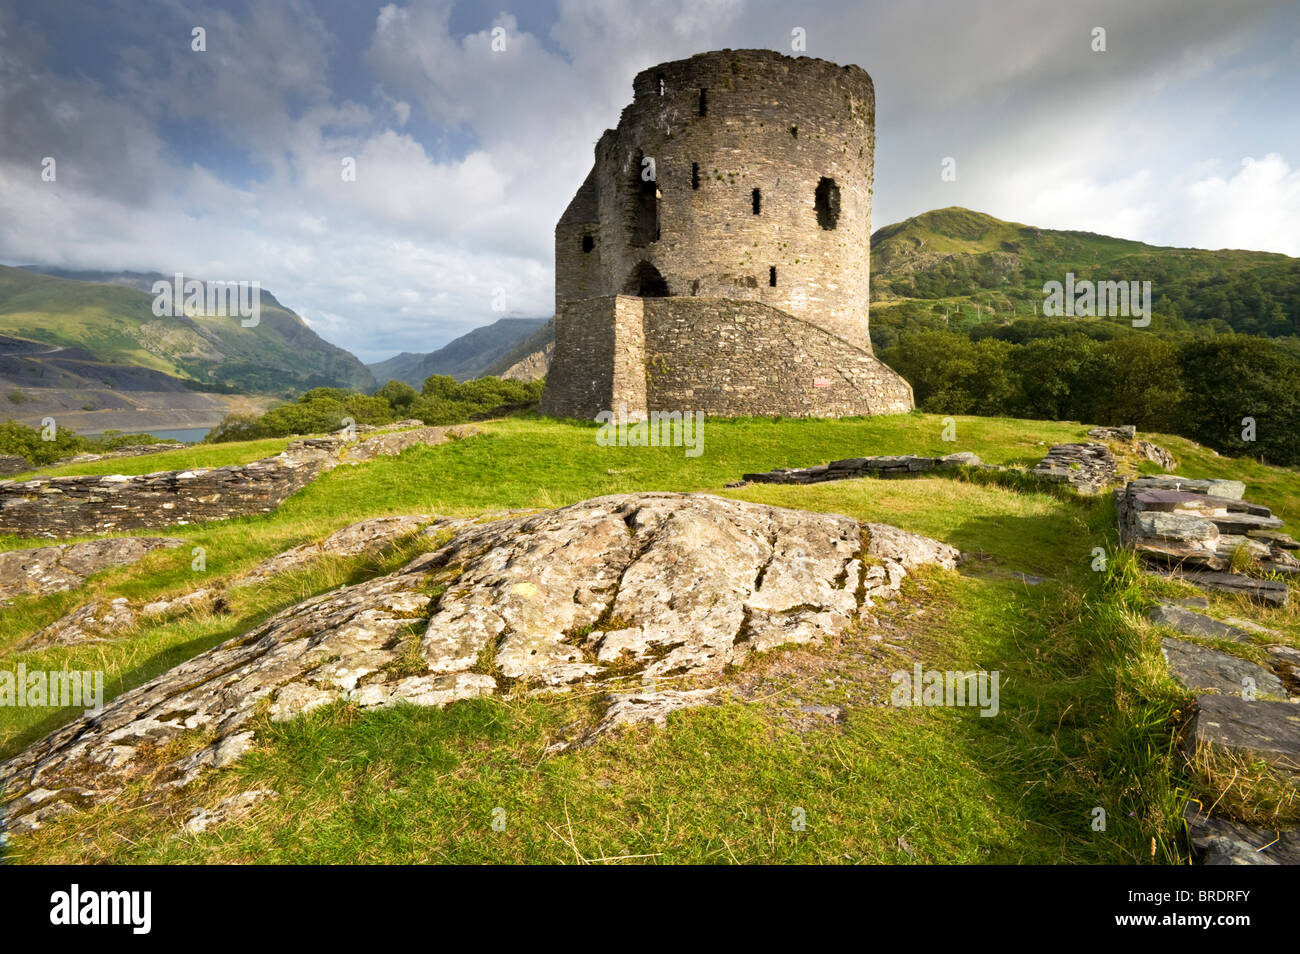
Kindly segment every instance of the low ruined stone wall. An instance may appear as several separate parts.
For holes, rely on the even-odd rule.
[[[556,416],[585,418],[626,405],[629,412],[697,411],[720,416],[754,415],[826,417],[903,413],[913,409],[911,385],[871,354],[814,325],[760,302],[718,298],[642,298],[616,296],[565,303],[557,323],[557,340],[542,411]]]
[[[282,454],[244,465],[165,472],[134,476],[96,475],[39,478],[25,481],[0,481],[0,532],[27,537],[55,538],[180,525],[241,515],[268,513],[332,464],[340,442],[334,439],[298,440]]]

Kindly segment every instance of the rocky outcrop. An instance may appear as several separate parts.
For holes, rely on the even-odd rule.
[[[1148,618],[1154,623],[1175,629],[1185,634],[1197,637],[1250,642],[1250,633],[1244,629],[1177,605],[1171,603],[1163,602],[1158,604],[1148,614]]]
[[[154,537],[121,537],[11,551],[0,553],[0,602],[19,595],[45,595],[77,588],[91,575],[110,568],[134,563],[153,550],[181,546],[185,542],[177,538]]]
[[[53,646],[69,646],[98,641],[134,626],[136,622],[136,615],[127,598],[120,597],[111,599],[95,599],[38,631],[19,644],[21,650],[43,649]]]
[[[1245,699],[1238,695],[1205,695],[1195,697],[1196,711],[1185,739],[1185,746],[1191,754],[1206,748],[1262,760],[1300,782],[1300,706],[1290,702]]]
[[[1136,436],[1136,429],[1134,425],[1123,425],[1110,427],[1094,427],[1088,430],[1088,436],[1095,440],[1133,441]]]
[[[100,713],[75,720],[0,767],[8,827],[31,827],[61,812],[114,798],[132,779],[175,788],[190,782],[205,768],[229,765],[254,745],[263,714],[281,721],[341,699],[363,709],[404,703],[437,706],[519,685],[536,692],[608,684],[615,693],[606,722],[659,718],[675,706],[707,703],[709,683],[752,653],[790,644],[815,644],[843,632],[874,599],[895,594],[909,571],[924,564],[954,567],[959,555],[953,547],[882,525],[863,526],[846,516],[787,510],[704,495],[645,493],[599,498],[564,508],[485,523],[437,521],[423,531],[433,546],[451,531],[451,539],[392,573],[304,601],[110,702]],[[617,697],[616,681],[629,677],[647,683],[690,680],[694,686],[661,687]],[[196,748],[159,766],[154,753],[183,736],[197,740]]]
[[[540,379],[547,374],[554,348],[554,341],[550,340],[542,349],[530,353],[504,370],[500,375],[503,379],[528,382]]]
[[[238,586],[253,583],[305,565],[323,556],[353,556],[366,552],[373,552],[402,537],[412,533],[435,520],[433,515],[418,514],[371,518],[352,524],[332,533],[320,542],[300,545],[266,560],[235,581]]]
[[[1098,493],[1117,480],[1117,462],[1110,450],[1104,443],[1066,443],[1052,446],[1042,461],[1034,467],[1032,474],[1049,481],[1068,484],[1081,493],[1092,494]]]
[[[280,574],[303,567],[324,556],[349,557],[378,550],[434,521],[433,515],[405,515],[367,519],[347,526],[331,534],[322,541],[300,545],[268,559],[224,585],[208,587],[139,604],[124,598],[91,600],[35,633],[19,644],[21,649],[32,650],[57,645],[74,645],[119,635],[136,624],[139,618],[150,620],[173,616],[183,612],[210,609],[219,604],[226,589],[260,582]],[[443,521],[448,525],[456,525],[459,521]]]
[[[908,477],[921,476],[936,470],[954,469],[961,466],[976,467],[984,466],[977,455],[970,452],[963,452],[939,457],[930,457],[910,455],[889,455],[843,459],[807,468],[777,468],[771,471],[745,474],[742,482],[785,484],[805,484],[863,477]]]
[[[1143,440],[1137,440],[1135,446],[1138,453],[1148,461],[1156,464],[1166,471],[1174,470],[1177,465],[1177,460],[1169,451],[1153,443]]]

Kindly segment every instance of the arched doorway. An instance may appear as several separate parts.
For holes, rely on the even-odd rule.
[[[633,269],[624,285],[624,294],[646,298],[669,297],[669,289],[666,281],[656,267],[647,261],[643,260]]]

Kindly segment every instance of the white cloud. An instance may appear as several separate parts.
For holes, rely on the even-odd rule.
[[[1240,169],[1232,177],[1212,176],[1199,179],[1187,187],[1188,213],[1184,222],[1186,241],[1198,247],[1268,249],[1300,257],[1300,169],[1292,169],[1280,154],[1269,153],[1262,160],[1247,156],[1241,160]]]

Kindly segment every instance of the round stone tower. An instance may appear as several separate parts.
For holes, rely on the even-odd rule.
[[[613,294],[726,297],[759,300],[815,324],[860,347],[869,349],[868,324],[870,223],[874,136],[874,87],[862,68],[761,50],[723,50],[666,63],[641,72],[634,81],[634,100],[623,112],[617,128],[604,133],[597,147],[593,175],[599,182],[595,204],[557,230],[557,300]]]
[[[556,226],[556,343],[542,408],[559,416],[585,416],[618,400],[645,409],[673,406],[703,408],[709,413],[830,415],[892,413],[912,408],[911,387],[872,355],[868,324],[875,101],[872,80],[862,68],[764,50],[721,50],[655,66],[635,76],[633,101],[597,143],[593,168]]]

